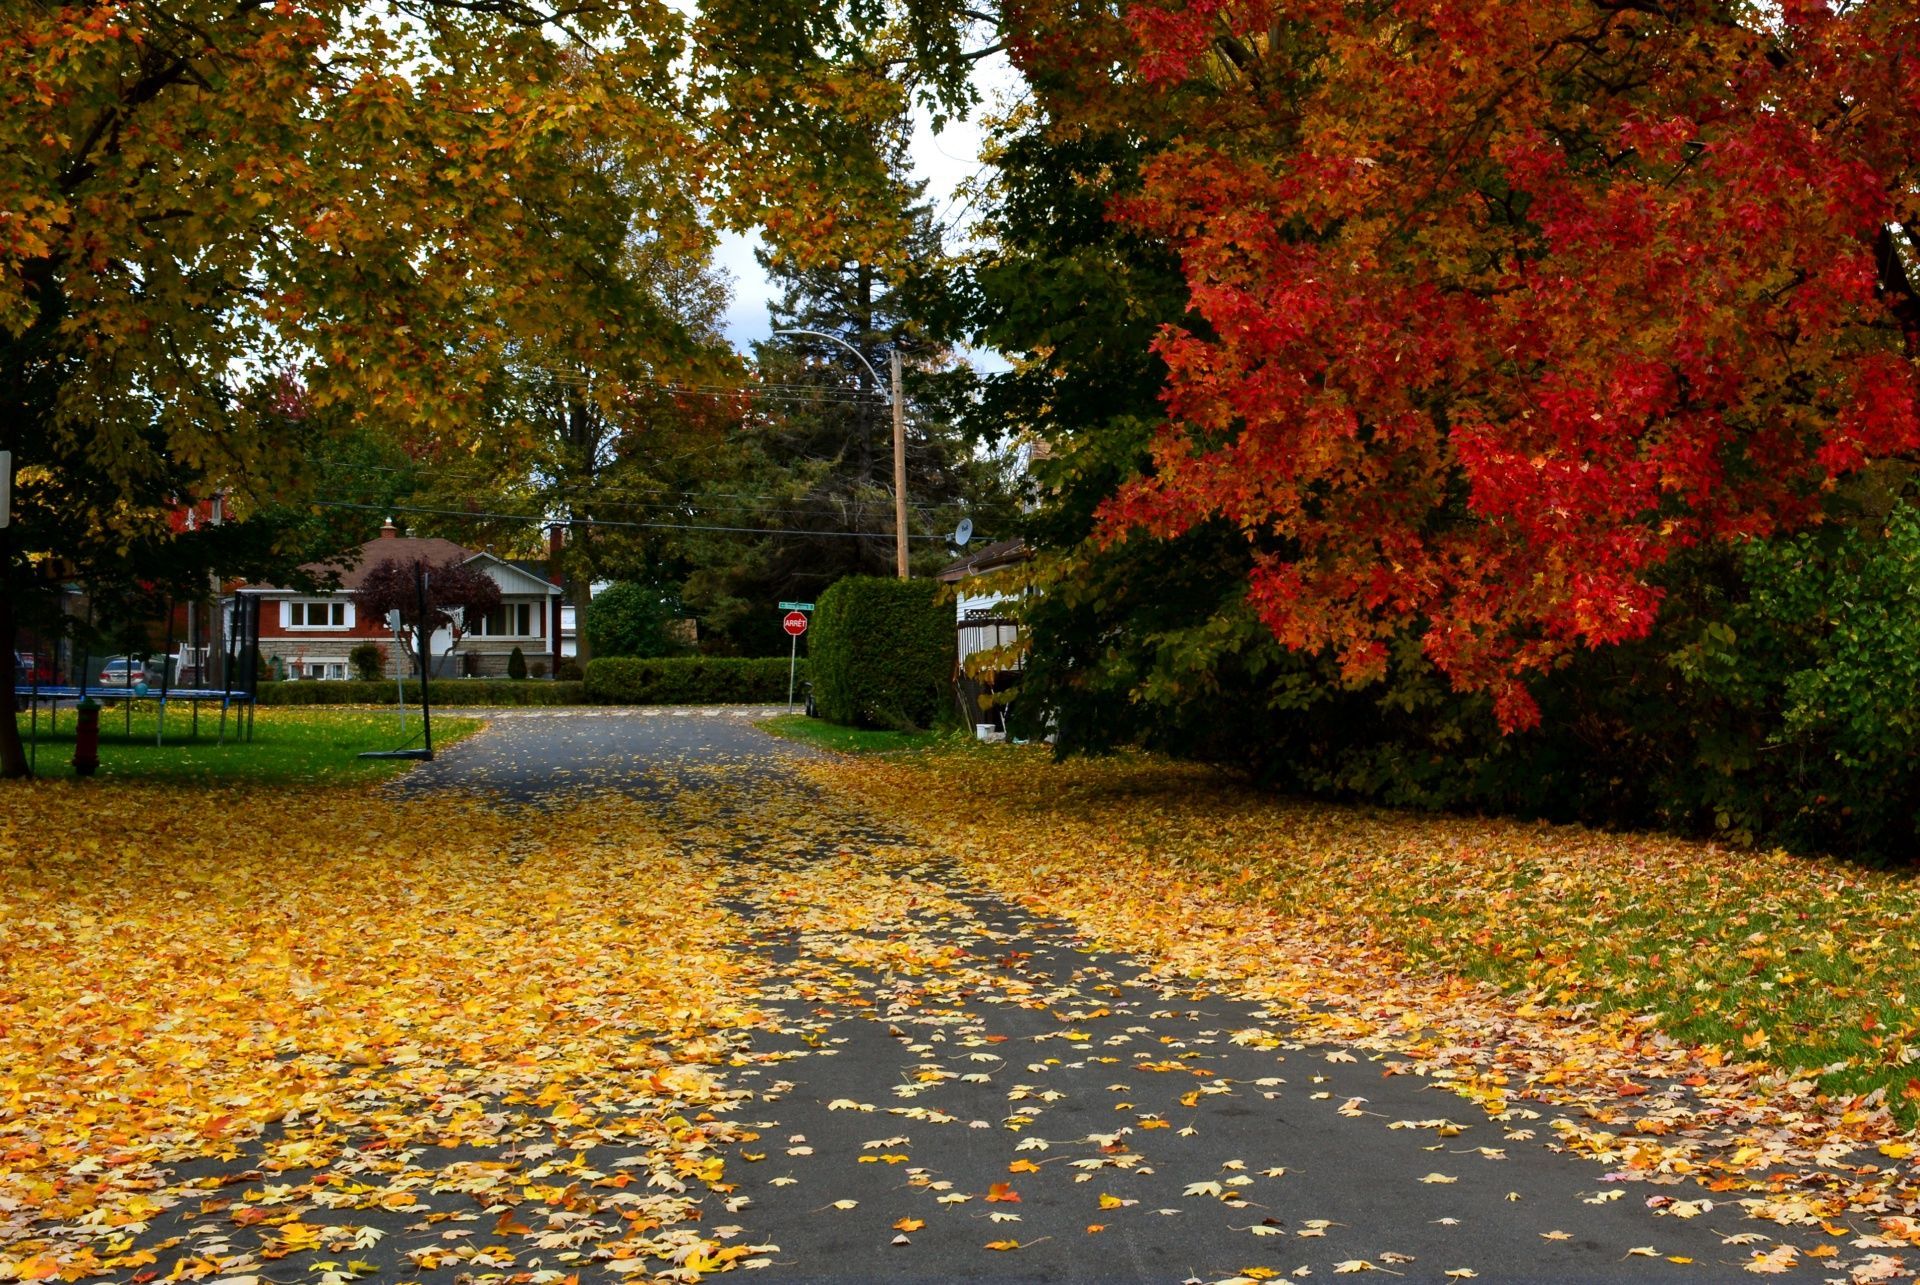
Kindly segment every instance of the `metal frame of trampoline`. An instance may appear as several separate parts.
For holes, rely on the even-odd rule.
[[[163,745],[168,703],[181,700],[191,705],[193,722],[191,736],[197,737],[200,705],[217,700],[220,704],[219,744],[225,744],[228,710],[235,714],[235,740],[251,742],[258,694],[260,599],[236,594],[229,611],[223,651],[224,685],[220,688],[172,688],[173,612],[168,608],[168,642],[159,690],[127,685],[80,684],[40,686],[36,666],[33,683],[25,691],[15,690],[29,701],[29,763],[36,766],[39,706],[44,702],[48,705],[50,733],[56,730],[60,703],[90,699],[124,703],[130,736],[132,705],[140,701],[157,701],[159,711],[154,744]],[[84,653],[78,672],[82,677],[91,669],[92,653]],[[235,683],[237,666],[241,681]]]

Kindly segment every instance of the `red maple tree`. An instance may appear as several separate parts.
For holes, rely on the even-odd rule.
[[[1158,341],[1171,373],[1153,467],[1104,506],[1104,538],[1176,533],[1211,520],[1236,523],[1256,548],[1249,598],[1280,641],[1303,650],[1333,649],[1355,680],[1383,672],[1389,639],[1411,630],[1458,689],[1492,691],[1503,727],[1526,728],[1540,717],[1525,682],[1572,651],[1645,636],[1660,606],[1659,569],[1689,545],[1770,535],[1819,521],[1824,494],[1849,475],[1920,446],[1914,359],[1920,340],[1913,220],[1920,216],[1920,9],[1907,0],[1755,5],[1663,0],[1189,0],[1133,8],[1143,74],[1178,95],[1184,130],[1118,215],[1174,243],[1183,258],[1195,321]]]

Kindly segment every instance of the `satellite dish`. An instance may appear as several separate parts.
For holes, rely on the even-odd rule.
[[[973,531],[973,524],[970,518],[962,518],[950,538],[952,544],[962,547],[966,546],[972,537]]]

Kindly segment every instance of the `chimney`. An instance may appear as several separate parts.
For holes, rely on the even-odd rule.
[[[549,545],[548,578],[551,583],[560,584],[564,582],[558,572],[561,554],[565,541],[565,526],[556,523],[549,527]]]
[[[385,539],[392,539],[397,537],[398,533],[397,529],[390,516],[384,523],[380,531],[380,538]]]

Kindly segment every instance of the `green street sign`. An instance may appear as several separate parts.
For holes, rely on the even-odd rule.
[[[782,610],[794,610],[806,612],[812,612],[815,608],[815,604],[810,602],[779,602],[778,607]]]

